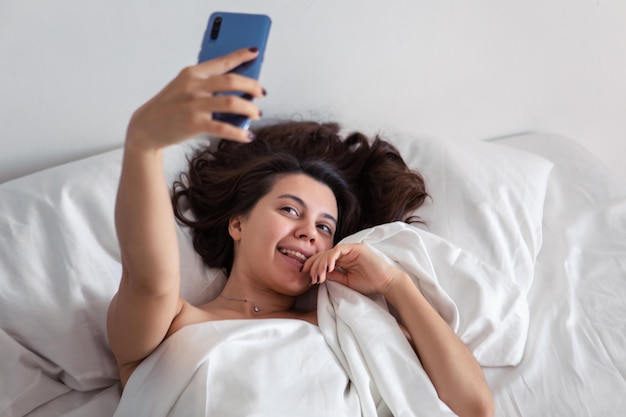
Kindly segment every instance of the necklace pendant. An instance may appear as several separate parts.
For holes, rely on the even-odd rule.
[[[257,312],[261,312],[260,311],[259,307],[255,306],[253,306],[253,308],[254,312],[259,313]]]

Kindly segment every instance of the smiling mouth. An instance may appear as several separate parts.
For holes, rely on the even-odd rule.
[[[304,263],[308,258],[307,256],[300,252],[288,249],[280,248],[279,246],[278,251],[281,253],[292,258]]]

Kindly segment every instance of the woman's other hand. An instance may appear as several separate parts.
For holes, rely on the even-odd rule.
[[[160,149],[183,141],[201,133],[205,133],[240,142],[248,142],[254,138],[249,131],[213,119],[213,113],[230,113],[243,115],[253,120],[260,119],[260,111],[254,103],[236,95],[214,95],[221,92],[234,91],[246,94],[253,98],[259,98],[265,95],[265,91],[255,79],[228,72],[236,67],[257,57],[258,52],[255,48],[239,50],[225,56],[185,68],[164,89],[134,112],[129,124],[127,134],[127,143],[145,149]]]
[[[317,253],[307,260],[302,270],[309,273],[313,284],[329,280],[338,282],[365,295],[377,293],[385,295],[394,284],[407,277],[405,273],[387,262],[366,246],[362,244],[343,244],[326,251]]]

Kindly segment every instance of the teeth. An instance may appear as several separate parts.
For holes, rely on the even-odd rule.
[[[302,260],[303,262],[307,260],[307,257],[303,254],[299,252],[282,248],[279,248],[279,251],[284,254],[292,255]]]

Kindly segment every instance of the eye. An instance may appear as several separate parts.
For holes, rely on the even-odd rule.
[[[281,210],[295,216],[297,216],[299,215],[297,210],[294,208],[290,206],[284,206],[286,207],[282,207]]]
[[[317,227],[326,233],[330,235],[334,234],[333,233],[333,231],[331,227],[326,224],[318,224]]]

